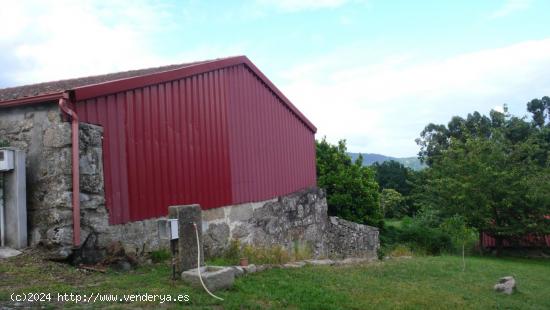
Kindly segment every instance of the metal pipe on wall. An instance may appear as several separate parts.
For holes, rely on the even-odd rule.
[[[79,164],[79,120],[77,114],[70,108],[66,105],[70,101],[70,97],[68,93],[64,93],[62,97],[59,100],[59,106],[62,111],[71,117],[72,137],[72,198],[73,220],[73,245],[77,248],[80,244],[80,199]]]

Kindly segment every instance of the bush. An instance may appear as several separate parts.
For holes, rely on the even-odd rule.
[[[321,141],[316,141],[316,163],[318,186],[322,188],[326,189],[327,197],[328,211],[329,215],[337,216],[350,221],[375,226],[379,226],[382,221],[382,215],[379,204],[379,187],[374,178],[374,172],[371,168],[363,166],[361,156],[353,162],[347,153],[345,140],[338,141],[338,145],[329,144],[324,137]]]
[[[451,237],[439,228],[434,228],[414,224],[410,225],[404,225],[400,235],[401,242],[402,242],[410,246],[414,250],[431,255],[438,255],[444,252],[450,252],[453,248],[452,240]]]
[[[242,257],[247,257],[250,263],[259,264],[283,264],[289,262],[291,258],[287,250],[279,245],[274,246],[270,247],[256,247],[249,245],[245,245],[242,252]]]
[[[312,257],[312,252],[311,247],[309,244],[297,241],[293,242],[293,247],[290,251],[279,245],[276,245],[268,247],[258,247],[248,244],[242,245],[239,240],[231,240],[229,245],[222,258],[215,258],[211,261],[221,262],[225,265],[238,265],[241,258],[248,258],[249,263],[254,264],[283,264],[288,262],[308,259]]]
[[[239,240],[238,240],[232,239],[234,240],[231,240],[229,245],[227,249],[226,249],[224,253],[223,258],[232,265],[238,265],[239,261],[241,257],[241,245]]]
[[[401,227],[387,225],[381,230],[380,239],[382,246],[382,255],[390,254],[398,245],[407,246],[414,253],[419,254],[438,255],[442,253],[448,253],[454,250],[452,239],[450,235],[439,227],[432,227],[425,225],[425,218],[405,218],[402,222]]]
[[[299,261],[312,258],[313,254],[312,253],[312,249],[310,245],[310,244],[302,242],[294,241],[293,245],[292,260]]]
[[[398,245],[394,247],[394,249],[390,252],[390,256],[393,257],[412,256],[412,253],[409,247],[404,245]]]
[[[160,250],[156,251],[152,251],[150,254],[150,257],[153,263],[157,263],[165,261],[170,259],[171,257],[171,255],[169,251],[167,250]]]

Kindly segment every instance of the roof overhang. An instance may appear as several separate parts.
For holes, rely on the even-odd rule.
[[[67,90],[71,92],[71,98],[76,101],[81,101],[100,96],[112,94],[142,87],[180,79],[202,73],[242,64],[246,66],[265,83],[269,89],[314,133],[318,130],[264,74],[245,56],[237,56],[228,58],[209,61],[172,70],[149,74],[141,76],[127,78],[78,87]],[[62,97],[63,92],[22,98],[6,101],[0,101],[0,108],[5,107],[10,107],[57,100]]]
[[[64,92],[56,92],[58,93],[53,93],[29,97],[25,97],[11,100],[0,101],[0,108],[14,107],[17,106],[34,104],[47,102],[59,100],[62,96]]]

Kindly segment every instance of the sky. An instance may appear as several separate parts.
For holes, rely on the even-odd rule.
[[[465,116],[474,110],[486,114],[507,104],[513,115],[526,115],[526,102],[550,94],[550,1],[540,0],[429,1],[355,0],[158,1],[136,0],[82,1],[3,1],[0,13],[0,88],[111,72],[239,55],[247,55],[270,79],[318,128],[317,139],[326,136],[331,143],[346,138],[349,151],[402,157],[415,156],[419,150],[414,140],[429,122],[447,124],[453,115]]]

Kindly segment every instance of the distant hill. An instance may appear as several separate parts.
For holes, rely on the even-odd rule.
[[[410,168],[414,170],[420,170],[425,168],[426,166],[420,162],[420,160],[416,157],[409,157],[399,158],[378,154],[368,153],[363,154],[363,165],[369,166],[376,162],[381,163],[385,161],[393,160],[399,162],[405,166]],[[354,162],[359,155],[359,153],[348,153]]]

